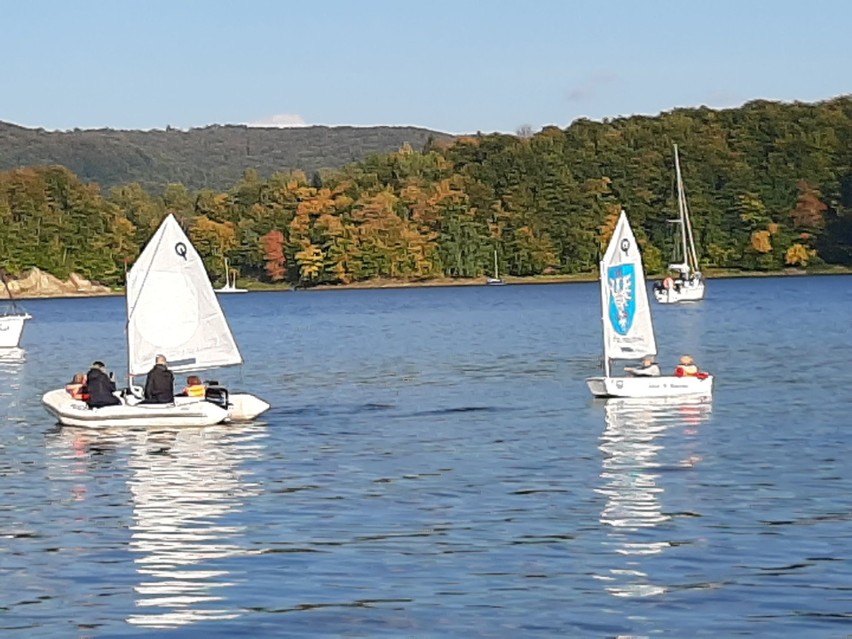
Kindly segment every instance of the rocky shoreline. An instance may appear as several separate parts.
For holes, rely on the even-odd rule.
[[[7,280],[8,290],[14,299],[53,298],[66,297],[87,297],[109,295],[116,294],[113,290],[106,286],[92,282],[75,273],[71,274],[67,280],[62,280],[37,268],[32,268],[27,274],[20,278]],[[0,299],[9,299],[9,294],[5,287],[0,287]]]
[[[88,280],[77,274],[72,273],[67,280],[61,280],[34,267],[22,278],[6,281],[14,299],[25,299],[124,295],[123,290],[117,290]],[[438,278],[417,281],[379,278],[372,280],[347,284],[313,286],[305,291],[314,291],[389,288],[408,288],[462,286],[484,286],[485,277],[475,278]],[[852,275],[852,267],[834,267],[807,271],[800,269],[787,269],[783,271],[759,272],[712,270],[704,271],[710,280],[749,277],[767,277],[817,275]],[[547,284],[597,282],[597,273],[531,277],[505,277],[506,284]],[[295,290],[289,285],[275,286],[264,285],[254,288],[248,283],[249,290],[267,292]],[[0,286],[0,300],[9,299],[6,289]],[[650,276],[650,280],[662,276]]]

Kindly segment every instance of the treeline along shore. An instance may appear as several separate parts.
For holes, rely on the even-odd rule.
[[[672,145],[677,143],[701,264],[708,271],[765,273],[852,266],[852,96],[813,104],[754,101],[734,110],[680,109],[654,117],[636,116],[603,121],[577,120],[565,129],[549,127],[533,135],[482,134],[430,139],[417,149],[406,143],[396,152],[372,155],[338,169],[307,173],[296,170],[263,175],[250,165],[231,188],[190,188],[177,181],[156,192],[131,181],[105,190],[58,165],[26,166],[0,172],[0,265],[13,277],[35,267],[64,281],[73,274],[112,288],[122,287],[125,272],[165,215],[172,212],[186,228],[216,284],[224,283],[224,258],[245,283],[259,287],[354,285],[387,281],[405,283],[470,279],[492,274],[496,252],[500,274],[512,278],[553,278],[595,273],[600,253],[623,207],[629,214],[650,275],[663,273],[675,240],[669,220],[677,216]]]

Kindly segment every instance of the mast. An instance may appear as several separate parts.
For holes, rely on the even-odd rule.
[[[497,255],[497,251],[495,248],[494,253],[494,275],[495,279],[499,279],[498,262]]]
[[[679,220],[683,253],[683,263],[689,267],[690,260],[688,252],[687,233],[686,201],[683,187],[681,171],[679,161],[679,157],[677,143],[674,148],[676,175],[678,198]]]
[[[685,259],[692,269],[693,272],[699,272],[697,258],[697,254],[695,249],[693,233],[685,191],[682,186],[681,186],[685,224],[689,245],[688,257],[685,255]],[[688,252],[685,249],[685,254]]]
[[[600,274],[601,294],[601,313],[603,344],[603,357],[604,377],[610,377],[610,361],[607,350],[606,327],[607,317],[608,285],[606,277],[605,265],[603,259],[599,263]]]
[[[229,266],[227,257],[225,257],[224,260],[225,273],[226,279],[225,283],[224,288],[229,288],[230,286],[230,279]]]
[[[6,273],[4,269],[0,268],[0,278],[2,281],[8,296],[8,298],[11,303],[12,308],[13,312],[18,313],[19,311],[13,295],[7,281],[6,277]]]

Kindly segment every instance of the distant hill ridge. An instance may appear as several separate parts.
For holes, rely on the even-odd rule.
[[[180,182],[192,189],[225,189],[238,182],[246,169],[257,169],[263,177],[279,171],[301,170],[309,174],[324,169],[335,169],[373,154],[381,154],[397,151],[406,143],[418,151],[430,140],[449,140],[453,135],[418,127],[392,126],[357,127],[349,126],[317,126],[286,128],[261,128],[242,125],[214,125],[185,131],[171,128],[150,131],[103,129],[60,131],[28,128],[0,121],[0,171],[24,166],[57,164],[67,167],[83,180],[96,182],[106,189],[115,185],[137,182],[153,192],[160,191],[167,183]]]

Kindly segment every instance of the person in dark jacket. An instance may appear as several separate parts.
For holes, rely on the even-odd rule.
[[[156,355],[155,365],[147,375],[144,393],[144,399],[145,403],[174,403],[174,376],[167,366],[167,361],[164,355]]]
[[[113,394],[116,389],[115,382],[105,373],[105,364],[100,361],[95,361],[86,375],[86,384],[85,391],[88,395],[87,405],[91,408],[98,408],[106,406],[117,405],[121,405],[121,400]]]

